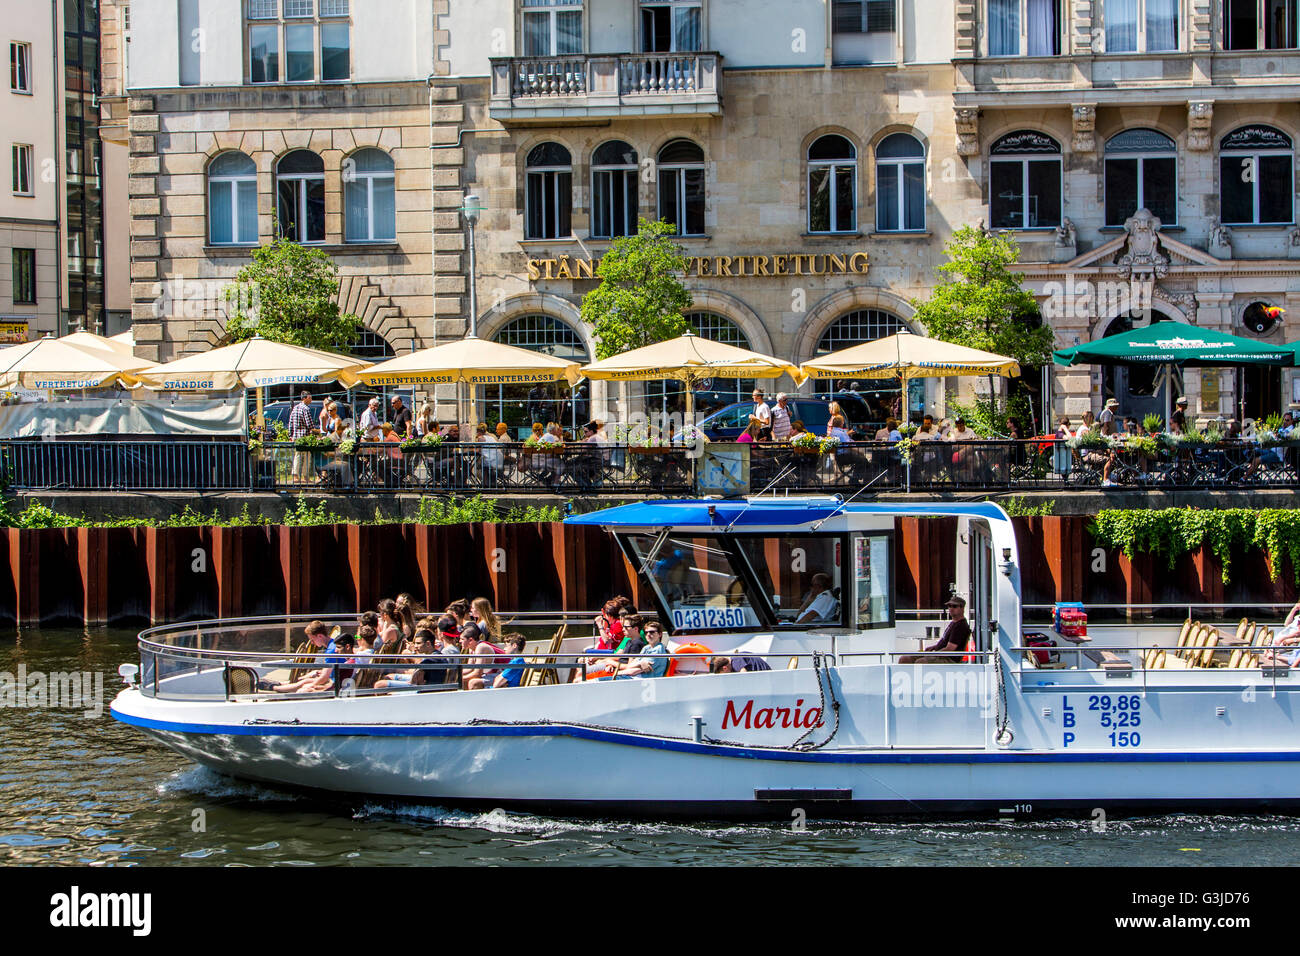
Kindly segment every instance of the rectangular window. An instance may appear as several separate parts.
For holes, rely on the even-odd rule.
[[[990,162],[990,218],[993,228],[1045,228],[1059,226],[1061,219],[1061,163],[1059,159],[1046,160],[1003,160]]]
[[[285,18],[310,18],[314,16],[314,0],[284,0],[284,14]]]
[[[323,23],[320,28],[321,34],[321,59],[323,80],[347,80],[350,76],[350,32],[348,23]]]
[[[1020,0],[987,0],[988,24],[988,51],[990,56],[1007,56],[1018,55],[1020,51]]]
[[[180,0],[178,7],[178,54],[179,82],[181,86],[199,85],[201,74],[201,54],[202,44],[199,39],[202,34],[199,5],[199,0]]]
[[[1046,228],[1061,225],[1061,178],[1062,168],[1059,159],[1049,161],[1030,161],[1028,165],[1027,228]]]
[[[279,26],[255,26],[250,29],[250,81],[254,83],[274,83],[279,81]]]
[[[36,262],[34,249],[14,248],[12,252],[12,283],[13,289],[12,300],[14,304],[36,304]]]
[[[1105,19],[1105,53],[1138,52],[1138,0],[1106,0],[1104,13]]]
[[[349,13],[349,5],[348,0],[321,0],[320,11],[320,17],[346,17]]]
[[[29,196],[34,195],[32,173],[33,149],[31,145],[13,144],[11,152],[12,176],[12,192],[16,195]]]
[[[988,56],[1055,56],[1060,54],[1060,35],[1061,31],[1060,0],[986,0]]]
[[[553,239],[571,235],[571,217],[572,173],[566,171],[529,173],[526,182],[527,228],[526,239]]]
[[[309,82],[315,78],[314,62],[315,58],[315,25],[294,24],[285,26],[285,77],[288,82]]]
[[[1223,47],[1229,50],[1279,49],[1293,49],[1297,47],[1297,0],[1224,0],[1223,10],[1224,30]]]
[[[344,0],[283,0],[282,4],[250,4],[248,33],[250,64],[250,83],[337,81],[348,80],[351,74],[350,37],[349,3]]]
[[[701,8],[698,0],[672,0],[668,2],[643,3],[641,8],[642,18],[642,52],[694,52],[702,49]]]
[[[524,0],[525,8],[546,8],[527,10],[523,15],[524,51],[525,56],[541,57],[573,55],[582,53],[582,0]]]
[[[835,0],[832,11],[832,32],[839,34],[880,33],[891,33],[896,31],[896,0]]]
[[[1292,221],[1292,160],[1290,156],[1267,155],[1259,157],[1259,223],[1288,223]]]
[[[27,43],[13,42],[10,46],[11,80],[11,91],[21,93],[31,93],[31,45]]]
[[[249,4],[248,15],[249,19],[276,19],[279,14],[278,8],[279,0],[249,0]]]
[[[696,236],[705,235],[705,170],[701,168],[661,170],[659,176],[659,212],[661,217],[674,226],[677,235]]]
[[[608,238],[637,234],[637,173],[631,170],[602,170],[594,174],[592,232],[595,237]]]
[[[1124,159],[1106,159],[1105,164],[1105,220],[1108,225],[1121,225],[1138,210],[1138,191],[1139,161],[1136,157]]]

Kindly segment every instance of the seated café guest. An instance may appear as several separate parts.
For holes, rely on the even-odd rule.
[[[544,427],[542,423],[538,422],[534,422],[531,427],[531,438],[541,442],[544,436]]]
[[[949,617],[949,621],[941,637],[936,643],[924,649],[927,652],[964,652],[971,637],[971,628],[965,618],[965,600],[954,594],[945,604]],[[932,656],[928,653],[923,655],[907,655],[899,658],[899,663],[961,663],[961,657]]]
[[[563,443],[563,435],[561,427],[558,423],[553,422],[548,424],[545,433],[541,436],[540,441],[547,444],[558,443]]]
[[[1291,412],[1286,412],[1283,416],[1282,424],[1278,431],[1279,437],[1290,437],[1295,427],[1295,418]]]
[[[515,655],[489,686],[495,689],[515,687],[520,686],[526,667],[526,662],[522,655],[527,641],[522,634],[515,632],[506,635],[504,639],[505,647],[508,652]]]
[[[1010,440],[1021,440],[1023,436],[1020,431],[1019,425],[1012,419],[1008,419],[1006,428],[1007,432],[1007,438]]]
[[[762,424],[758,419],[751,416],[748,424],[744,432],[743,431],[736,439],[738,442],[751,443],[759,442],[762,429]]]
[[[436,433],[437,427],[434,416],[434,408],[431,402],[426,401],[422,405],[414,422],[414,432],[416,437],[423,438]]]
[[[496,438],[499,443],[512,441],[509,434],[509,428],[505,422],[497,422],[495,429]]]
[[[632,659],[620,666],[616,674],[611,676],[615,679],[642,678],[656,678],[665,676],[669,663],[669,656],[667,648],[663,643],[663,636],[662,626],[656,622],[650,622],[645,628],[646,646],[642,652],[642,656]]]
[[[963,441],[976,440],[978,437],[974,431],[968,428],[966,420],[962,417],[958,417],[954,427],[945,438],[949,441]]]
[[[802,435],[807,433],[802,420],[796,420],[791,421],[791,430],[786,440],[792,441]]]
[[[932,415],[925,414],[914,438],[918,441],[929,441],[938,439],[939,435],[938,430]]]
[[[852,441],[852,437],[846,428],[846,419],[841,415],[837,414],[831,418],[828,424],[828,437],[837,439],[841,443],[848,443]]]
[[[1063,416],[1058,420],[1057,427],[1055,433],[1056,437],[1062,439],[1069,439],[1075,436],[1071,428],[1070,418]]]
[[[1170,418],[1171,434],[1175,434],[1172,430],[1172,425],[1177,423],[1179,430],[1176,434],[1183,434],[1186,429],[1186,414],[1189,404],[1188,399],[1184,396],[1179,396],[1176,400],[1175,405],[1175,409]]]
[[[710,660],[710,673],[723,673],[769,671],[771,667],[763,658],[752,656],[734,656],[732,657],[716,657]]]

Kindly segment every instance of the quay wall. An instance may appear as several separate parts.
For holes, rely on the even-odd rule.
[[[612,594],[626,593],[647,608],[632,569],[610,536],[598,528],[548,523],[416,524],[225,527],[0,529],[0,619],[21,625],[144,624],[206,618],[289,613],[349,613],[373,608],[379,600],[407,590],[424,606],[440,608],[455,597],[489,596],[496,607],[512,610],[582,611],[595,609]],[[1223,584],[1220,561],[1205,548],[1189,553],[1170,569],[1165,559],[1140,554],[1131,560],[1092,541],[1086,515],[1014,518],[1020,554],[1023,599],[1027,605],[1078,599],[1086,604],[1277,603],[1296,600],[1295,574],[1288,562],[1271,582],[1267,555],[1253,549],[1233,556],[1231,584]],[[899,518],[895,527],[896,596],[899,609],[939,608],[955,578],[955,519]]]

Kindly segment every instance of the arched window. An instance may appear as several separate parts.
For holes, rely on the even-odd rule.
[[[534,421],[561,423],[567,429],[572,429],[575,418],[579,427],[591,417],[589,384],[584,382],[572,389],[564,382],[529,385],[495,385],[483,387],[482,421],[493,427],[498,422],[506,423],[515,437],[525,437]],[[581,364],[589,362],[590,358],[581,336],[565,322],[546,314],[527,314],[511,320],[493,336],[493,341],[527,349]]]
[[[1140,209],[1146,208],[1165,225],[1175,224],[1177,215],[1177,164],[1175,143],[1169,137],[1150,129],[1135,129],[1125,131],[1111,138],[1105,145],[1105,223],[1110,226],[1120,226]]]
[[[1062,190],[1062,168],[1060,143],[1050,137],[1037,132],[1025,130],[1005,135],[995,142],[990,151],[990,220],[993,228],[1027,229],[1055,227],[1061,224]]]
[[[748,401],[756,384],[755,379],[734,379],[715,378],[697,385],[694,405],[697,419],[712,409],[736,402]],[[695,333],[704,338],[745,349],[753,349],[750,341],[741,328],[727,317],[712,312],[697,311],[684,314]],[[645,390],[647,410],[652,414],[679,415],[685,412],[685,382],[666,379],[646,382]]]
[[[611,141],[603,144],[595,150],[592,157],[593,199],[591,235],[600,238],[610,238],[637,234],[638,228],[638,154],[630,145],[620,141]]]
[[[282,157],[276,168],[277,219],[279,235],[300,243],[324,242],[325,236],[324,166],[320,156],[308,150],[295,150]]]
[[[213,245],[236,244],[256,244],[258,240],[257,205],[257,182],[256,167],[252,159],[240,152],[225,152],[214,158],[208,165],[209,240]]]
[[[546,142],[535,147],[529,152],[526,163],[525,239],[551,239],[570,236],[571,232],[572,186],[571,155],[565,147],[553,142]]]
[[[829,325],[819,339],[815,355],[823,355],[842,349],[880,339],[908,329],[907,325],[896,315],[880,309],[861,309],[844,314]],[[867,421],[883,423],[889,417],[899,417],[903,412],[901,405],[901,391],[896,380],[882,379],[841,380],[819,379],[814,381],[814,394],[823,395],[855,391],[866,406]],[[907,413],[923,411],[925,398],[925,385],[922,379],[909,380]]]
[[[904,133],[895,133],[886,137],[876,148],[877,168],[877,230],[883,232],[924,230],[926,201],[924,148],[915,137]]]
[[[1291,138],[1275,128],[1262,125],[1252,125],[1239,128],[1224,136],[1220,143],[1220,219],[1223,224],[1288,224],[1293,218],[1292,184],[1293,151]]]
[[[677,235],[690,236],[705,235],[705,171],[703,151],[697,144],[685,139],[676,139],[665,145],[658,153],[658,217],[674,225]]]
[[[808,153],[808,201],[809,233],[856,232],[857,157],[854,145],[842,135],[830,134],[818,138],[810,147]]]
[[[368,148],[357,151],[345,159],[343,164],[345,242],[393,241],[396,237],[395,224],[395,181],[394,164],[390,156],[380,149]]]

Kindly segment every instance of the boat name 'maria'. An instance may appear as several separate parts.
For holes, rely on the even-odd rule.
[[[798,698],[793,709],[786,707],[763,707],[755,710],[755,700],[749,699],[737,711],[736,700],[727,700],[725,704],[722,725],[724,730],[730,727],[742,727],[746,729],[787,728],[813,728],[822,725],[822,710],[816,707],[803,711],[804,700]]]

